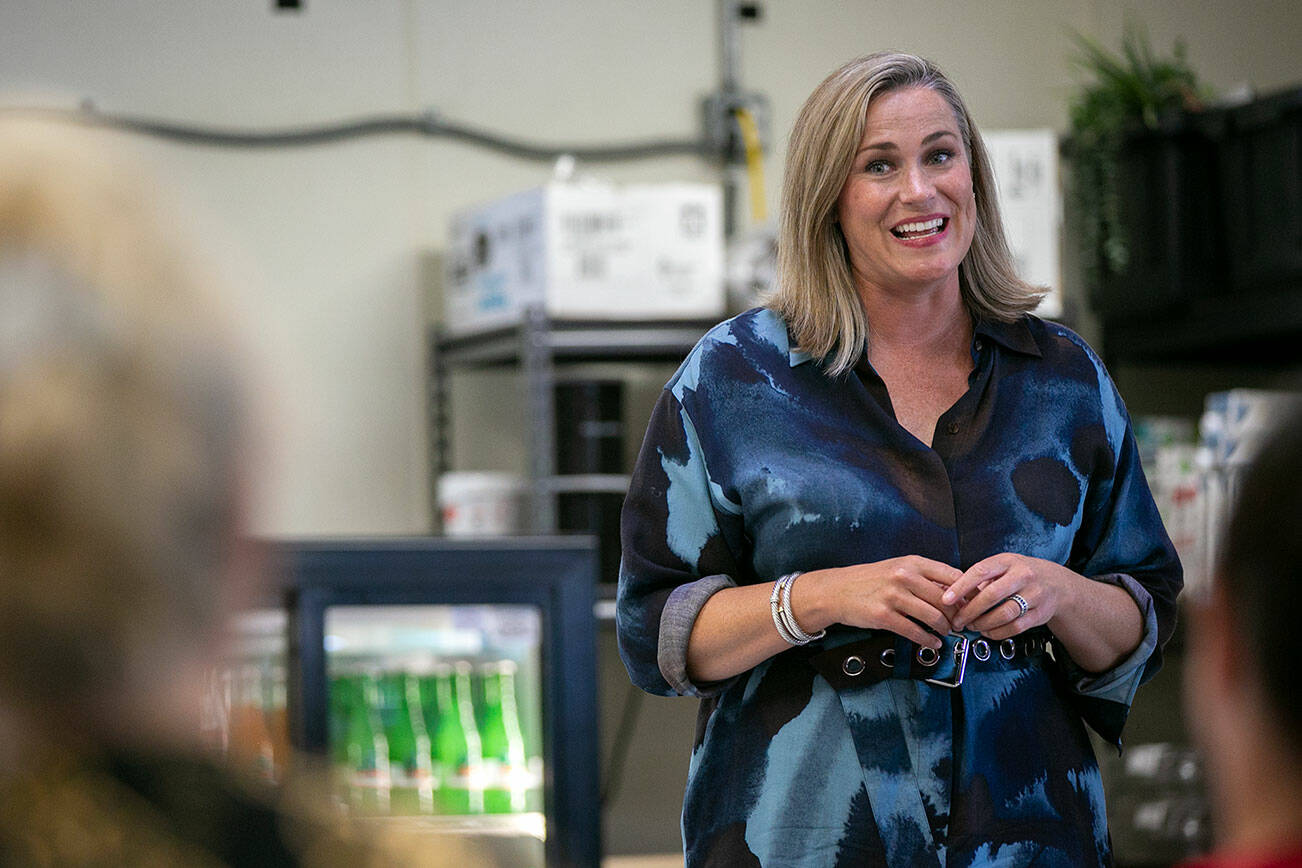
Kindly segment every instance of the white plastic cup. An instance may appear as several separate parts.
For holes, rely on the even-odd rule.
[[[507,473],[473,471],[444,473],[439,479],[438,499],[444,535],[458,537],[506,536],[520,533],[522,529],[524,482],[520,476]]]

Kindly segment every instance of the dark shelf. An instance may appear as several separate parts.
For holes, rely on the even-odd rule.
[[[596,361],[676,362],[681,360],[707,330],[717,323],[717,319],[697,320],[622,321],[618,320],[550,320],[544,328],[531,329],[523,323],[511,327],[469,334],[435,333],[435,347],[447,365],[459,367],[479,367],[513,365],[521,362],[521,341],[533,336],[557,363]]]
[[[1273,366],[1297,365],[1302,362],[1302,289],[1266,293],[1245,293],[1195,301],[1184,313],[1140,319],[1104,320],[1103,345],[1105,355],[1111,360],[1181,362],[1213,362]]]

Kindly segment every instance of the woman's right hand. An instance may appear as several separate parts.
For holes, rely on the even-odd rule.
[[[965,601],[960,600],[946,606],[940,598],[949,585],[963,575],[962,571],[947,564],[919,556],[906,556],[877,562],[813,571],[803,574],[793,586],[793,609],[799,624],[811,623],[815,630],[834,623],[857,627],[888,630],[920,645],[940,649],[942,641],[917,623],[924,624],[942,636],[950,632],[952,619]]]

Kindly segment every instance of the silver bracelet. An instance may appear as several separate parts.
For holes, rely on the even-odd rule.
[[[803,643],[790,633],[786,625],[781,608],[781,601],[784,586],[791,576],[791,574],[780,577],[774,584],[770,599],[770,605],[773,622],[778,633],[784,641],[791,645],[799,645]]]
[[[785,626],[790,634],[803,645],[821,638],[825,635],[826,630],[821,630],[814,634],[807,633],[797,624],[791,605],[791,589],[794,581],[804,573],[796,572],[784,576],[781,607],[780,612]]]
[[[825,630],[821,630],[816,634],[805,633],[798,625],[791,611],[791,586],[802,573],[796,572],[783,575],[775,582],[770,601],[772,616],[779,635],[790,645],[803,645],[825,636]]]

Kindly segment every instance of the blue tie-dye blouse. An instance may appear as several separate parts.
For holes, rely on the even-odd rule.
[[[687,864],[699,865],[828,866],[1109,865],[1110,847],[1098,768],[1081,719],[1116,744],[1136,688],[1160,666],[1160,649],[1172,630],[1181,570],[1143,476],[1125,408],[1098,358],[1071,330],[1028,316],[1010,324],[976,323],[968,392],[939,419],[931,448],[896,423],[885,386],[865,360],[850,374],[835,378],[790,344],[785,323],[772,311],[757,308],[716,326],[700,341],[663,392],[653,413],[624,508],[617,623],[621,653],[634,682],[651,693],[702,696],[682,821]],[[973,667],[955,691],[904,678],[838,691],[810,667],[806,648],[785,651],[727,682],[694,685],[685,674],[686,639],[703,602],[721,587],[771,581],[787,572],[857,564],[915,553],[962,568],[1005,550],[1050,559],[1089,577],[1125,587],[1142,611],[1145,635],[1136,651],[1106,674],[1085,674],[1055,647],[1056,664],[1003,671]],[[834,625],[820,645],[830,648],[875,632]]]

